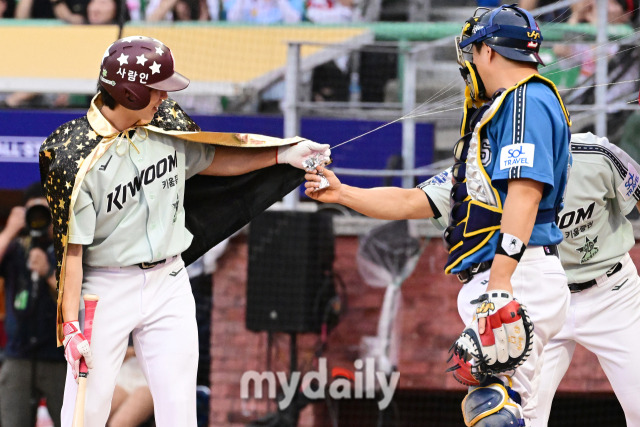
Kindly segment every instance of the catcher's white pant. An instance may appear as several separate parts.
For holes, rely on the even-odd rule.
[[[526,307],[534,326],[534,337],[531,355],[512,375],[513,384],[512,388],[520,394],[522,401],[523,416],[528,427],[536,413],[543,348],[551,338],[559,332],[566,318],[569,307],[570,297],[566,276],[559,260],[556,256],[546,255],[542,247],[529,247],[525,251],[511,279],[514,297]],[[471,281],[463,285],[458,295],[458,311],[465,325],[470,325],[476,306],[470,302],[486,291],[489,280],[490,269],[475,276]]]
[[[598,283],[590,288],[580,292],[571,294],[571,304],[568,318],[562,329],[548,344],[544,351],[544,365],[540,374],[541,384],[539,395],[538,419],[534,421],[533,426],[546,426],[548,421],[554,395],[560,382],[569,367],[577,342],[596,355],[624,411],[627,427],[640,427],[640,369],[637,360],[640,349],[636,339],[640,326],[640,278],[628,253],[620,261],[624,265],[621,270],[610,277],[604,276],[597,279]]]
[[[180,257],[174,259],[145,271],[136,266],[120,268],[86,268],[84,274],[83,292],[99,295],[99,302],[95,312],[91,343],[94,365],[88,374],[84,417],[85,427],[104,427],[108,418],[116,379],[126,351],[130,332],[132,332],[135,352],[153,396],[155,422],[158,427],[196,427],[196,376],[198,360],[198,342],[194,300],[186,269]],[[62,414],[62,427],[70,427],[72,423],[77,385],[68,366]],[[80,316],[83,323],[84,309]]]

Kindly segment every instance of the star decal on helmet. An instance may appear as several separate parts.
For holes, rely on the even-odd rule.
[[[155,50],[157,54],[162,56],[164,52],[162,48],[159,46],[158,45],[155,49]]]
[[[121,53],[117,60],[120,64],[120,66],[127,64],[128,64],[128,59],[129,55],[124,55],[124,53]]]
[[[145,54],[140,54],[142,55],[136,56],[137,61],[136,64],[140,64],[144,65],[147,60],[149,60],[143,55]]]
[[[149,67],[152,72],[152,74],[160,73],[160,69],[161,65],[154,61],[153,65],[152,65]]]

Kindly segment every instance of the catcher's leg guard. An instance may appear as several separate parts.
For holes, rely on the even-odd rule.
[[[464,399],[462,403],[462,410],[465,423],[468,427],[509,427],[526,426],[522,415],[522,409],[518,402],[519,400],[519,395],[509,387],[505,387],[501,381],[493,377],[489,384],[471,389],[469,393]]]

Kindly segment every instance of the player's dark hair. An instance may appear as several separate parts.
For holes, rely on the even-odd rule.
[[[109,94],[103,86],[98,83],[97,85],[97,89],[98,91],[101,95],[102,100],[105,106],[112,110],[118,105],[116,100]]]
[[[41,183],[39,181],[31,184],[23,190],[23,201],[26,205],[26,202],[32,199],[39,198],[44,198],[46,197],[44,189]]]

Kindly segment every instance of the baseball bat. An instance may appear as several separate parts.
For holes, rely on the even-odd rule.
[[[80,361],[79,370],[78,390],[77,392],[72,427],[83,427],[84,423],[84,414],[86,387],[86,383],[88,372],[88,368],[83,357]],[[88,294],[83,297],[85,305],[84,336],[90,344],[94,317],[96,307],[99,299],[97,295]]]

